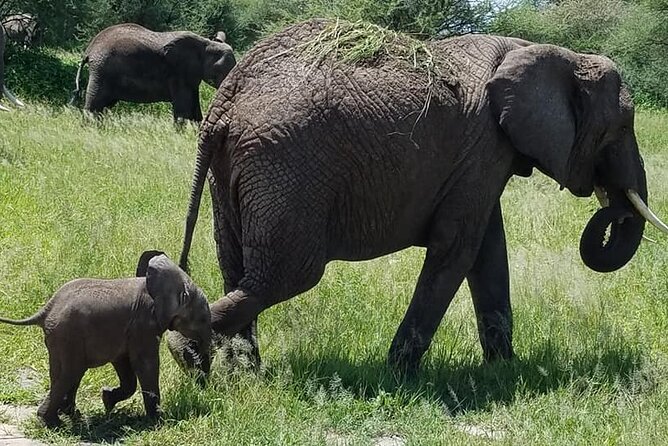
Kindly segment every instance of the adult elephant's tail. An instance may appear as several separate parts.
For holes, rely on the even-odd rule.
[[[204,185],[213,155],[214,148],[222,144],[227,135],[229,123],[226,117],[222,117],[215,124],[211,124],[208,120],[203,123],[198,146],[198,152],[193,177],[186,221],[184,242],[179,262],[179,266],[188,273],[188,257],[191,246],[195,225],[197,221],[200,203]]]
[[[82,70],[84,66],[89,60],[87,55],[82,58],[82,59],[79,65],[76,76],[75,83],[75,90],[72,91],[72,94],[68,103],[69,106],[74,106],[79,99],[80,95],[80,81]]]

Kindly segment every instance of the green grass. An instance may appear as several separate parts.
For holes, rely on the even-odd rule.
[[[644,243],[631,263],[617,273],[597,274],[584,268],[577,251],[580,232],[596,206],[594,199],[579,199],[559,190],[554,182],[537,173],[529,179],[513,179],[502,198],[510,253],[517,360],[493,365],[482,365],[471,302],[465,285],[456,296],[414,382],[397,380],[384,364],[387,349],[409,301],[425,252],[415,248],[364,263],[332,262],[317,288],[261,314],[259,332],[265,371],[259,376],[229,370],[217,361],[211,385],[203,391],[187,380],[164,348],[161,381],[165,419],[157,428],[144,424],[139,394],[106,417],[99,396],[100,387],[117,383],[110,365],[87,372],[79,392],[79,405],[85,420],[51,433],[32,420],[24,426],[31,435],[49,442],[69,444],[82,440],[164,445],[199,444],[326,444],[326,438],[347,438],[351,444],[369,444],[375,436],[397,434],[412,444],[661,444],[668,435],[668,313],[666,237],[649,228],[646,234],[659,243]],[[196,148],[196,130],[191,127],[176,133],[169,114],[142,115],[128,111],[108,116],[101,124],[84,121],[76,111],[32,106],[28,109],[0,115],[0,315],[18,318],[33,313],[63,283],[78,276],[119,277],[132,275],[138,255],[145,249],[162,249],[177,258]],[[0,325],[0,402],[38,404],[48,388],[47,354],[40,329]],[[636,121],[648,173],[651,204],[657,213],[668,217],[668,113],[640,112]],[[221,294],[207,195],[201,213],[192,254],[193,277],[212,300]],[[25,367],[37,369],[37,388],[22,389],[17,378]],[[462,430],[473,425],[499,434],[497,438],[478,437]]]

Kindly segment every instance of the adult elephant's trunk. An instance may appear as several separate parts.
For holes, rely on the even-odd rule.
[[[635,211],[628,200],[620,197],[615,198],[609,197],[610,206],[598,210],[589,221],[583,232],[580,243],[580,252],[583,262],[590,268],[599,272],[609,272],[617,270],[626,264],[634,255],[641,241],[645,224],[645,219]]]
[[[623,266],[633,257],[641,242],[646,220],[668,233],[668,228],[648,208],[646,177],[635,139],[632,134],[627,139],[625,144],[607,149],[604,153],[602,162],[597,166],[596,182],[597,182],[596,194],[603,207],[593,215],[583,232],[580,243],[580,252],[583,262],[590,268],[599,272],[615,271]]]

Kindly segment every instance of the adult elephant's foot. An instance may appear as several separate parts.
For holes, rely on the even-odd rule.
[[[514,354],[512,343],[512,316],[510,312],[506,312],[478,313],[478,332],[485,362],[492,362],[500,360],[508,360],[513,358]]]
[[[424,352],[424,350],[413,343],[405,339],[399,339],[395,336],[388,354],[388,365],[393,371],[401,375],[409,377],[415,376],[419,370],[421,358]]]

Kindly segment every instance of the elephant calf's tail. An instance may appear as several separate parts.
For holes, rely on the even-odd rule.
[[[229,124],[225,117],[223,119],[213,124],[207,122],[203,123],[200,140],[198,146],[198,152],[196,160],[195,171],[193,175],[190,198],[186,221],[184,241],[179,263],[180,268],[189,273],[188,258],[195,226],[197,221],[202,192],[208,171],[212,160],[214,147],[223,143],[223,140],[226,136]]]
[[[19,320],[15,320],[3,318],[0,317],[0,322],[9,324],[14,325],[24,326],[37,325],[41,327],[43,326],[43,322],[46,316],[45,308],[43,308],[33,315],[25,319]]]
[[[72,91],[72,94],[68,103],[69,106],[74,106],[79,99],[80,95],[80,81],[82,70],[84,66],[88,61],[88,56],[84,56],[81,61],[78,68],[75,81],[75,90]]]

